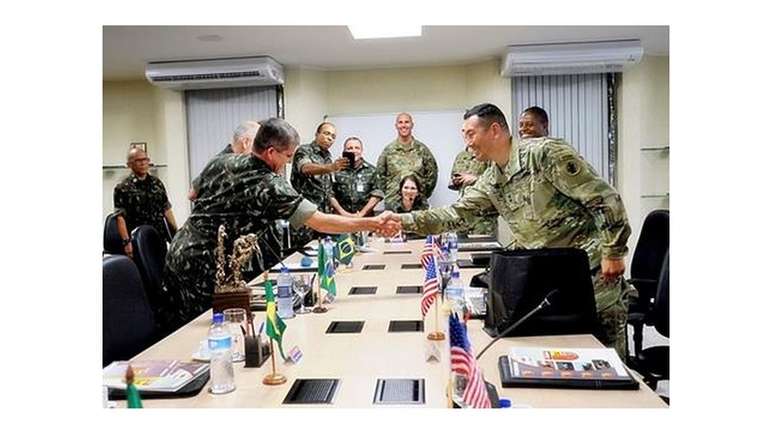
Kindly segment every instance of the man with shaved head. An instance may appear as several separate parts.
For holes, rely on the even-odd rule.
[[[125,253],[129,256],[133,256],[131,241],[129,236],[132,230],[141,225],[152,225],[162,238],[169,238],[164,221],[168,224],[173,233],[176,229],[175,218],[162,181],[149,173],[150,161],[145,151],[140,148],[132,147],[127,154],[127,166],[131,169],[132,173],[122,180],[114,189],[114,206],[116,210],[121,212],[117,219],[118,230],[121,237]]]
[[[253,121],[243,121],[234,131],[231,144],[229,144],[222,150],[216,154],[208,164],[213,160],[225,155],[234,154],[248,154],[251,152],[252,144],[260,126],[260,123]],[[192,182],[192,186],[188,194],[188,199],[192,201],[196,199],[198,189],[200,182],[200,177],[197,176]]]
[[[423,193],[425,199],[430,197],[437,183],[438,171],[438,166],[431,152],[427,146],[413,137],[412,133],[414,124],[412,116],[408,113],[402,112],[397,115],[395,125],[398,136],[394,141],[386,145],[377,162],[377,172],[382,184],[382,190],[385,195],[385,202],[399,202],[399,183],[406,175],[414,175],[421,184],[420,189]]]

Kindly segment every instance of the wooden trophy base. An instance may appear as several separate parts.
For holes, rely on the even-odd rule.
[[[427,339],[429,340],[436,341],[440,341],[445,339],[445,334],[441,331],[433,331],[427,335]]]
[[[266,375],[263,379],[263,384],[268,385],[279,385],[288,381],[285,376],[281,374],[277,373],[271,373]]]
[[[221,312],[229,308],[240,308],[245,309],[249,321],[251,317],[250,298],[250,293],[248,289],[244,289],[239,291],[220,293],[214,293],[213,296],[212,307],[214,313]]]

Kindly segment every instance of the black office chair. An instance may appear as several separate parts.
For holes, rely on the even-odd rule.
[[[111,213],[106,217],[103,234],[103,253],[108,254],[114,254],[123,255],[124,251],[121,237],[118,231],[117,218],[121,213],[117,211],[112,213]]]
[[[144,290],[139,272],[133,261],[124,255],[112,255],[103,258],[103,367],[116,360],[127,360],[154,343],[156,338],[156,333],[153,313]]]
[[[167,300],[162,282],[167,246],[165,241],[155,228],[149,225],[141,225],[133,230],[131,235],[133,251],[133,258],[139,271],[148,300],[157,321],[157,328],[161,330],[165,329],[161,323],[165,316],[165,304]]]
[[[644,380],[652,389],[656,389],[658,381],[669,380],[669,345],[644,348],[640,353],[635,355],[637,363],[636,370],[642,375]],[[657,332],[665,337],[669,337],[669,253],[667,250],[658,284],[652,316],[653,324]]]
[[[641,352],[643,340],[643,329],[645,325],[652,325],[651,316],[657,285],[666,253],[669,248],[669,210],[654,210],[646,216],[632,259],[630,283],[638,290],[639,296],[630,304],[627,323],[633,327],[633,334],[632,338],[635,356]],[[627,362],[632,365],[636,364],[636,360],[630,355]]]

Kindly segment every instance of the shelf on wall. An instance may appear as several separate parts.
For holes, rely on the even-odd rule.
[[[667,193],[663,194],[657,194],[645,195],[641,195],[641,198],[645,199],[646,198],[659,198],[668,199],[670,195],[668,194],[670,193]]]
[[[670,148],[667,144],[666,146],[650,147],[644,147],[639,149],[642,151],[663,151],[665,152],[669,151],[669,147]]]
[[[126,165],[127,164],[109,164],[101,166],[103,170],[124,169],[128,169]],[[158,168],[165,168],[168,166],[165,164],[154,164],[149,166],[151,170]]]

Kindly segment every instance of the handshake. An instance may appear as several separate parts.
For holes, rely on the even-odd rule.
[[[400,215],[390,211],[385,211],[379,215],[369,218],[368,219],[368,230],[372,231],[383,237],[391,237],[401,231],[402,227]]]

